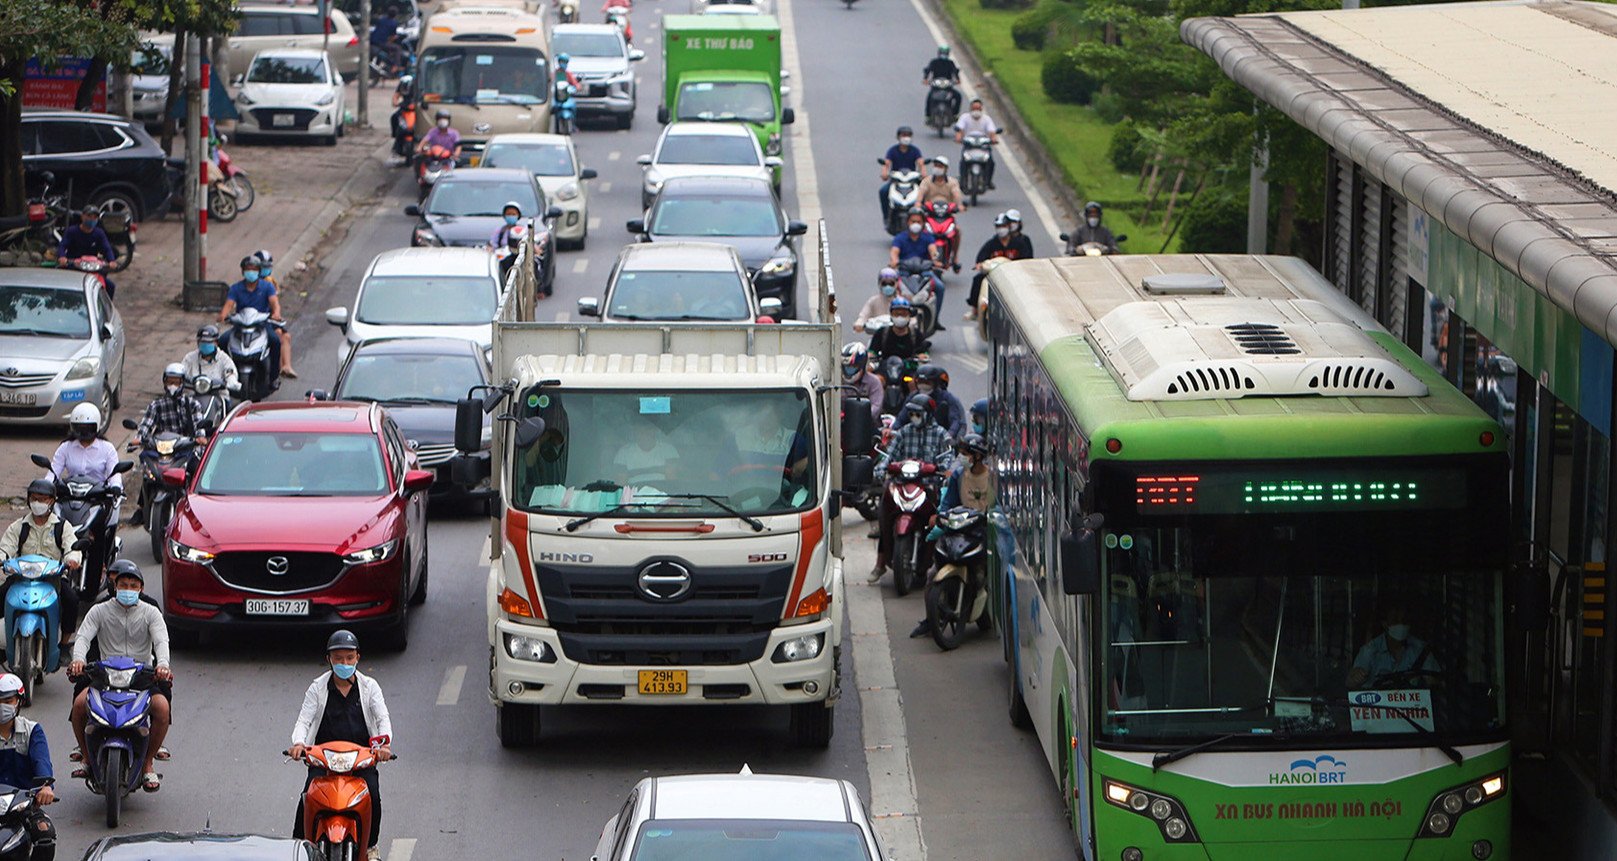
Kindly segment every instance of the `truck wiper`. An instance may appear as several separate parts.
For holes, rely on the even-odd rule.
[[[629,502],[621,502],[601,511],[573,519],[564,525],[564,529],[570,533],[575,531],[582,526],[601,518],[633,508],[644,508],[654,503],[648,501],[633,501]],[[671,498],[659,494],[658,499]]]
[[[710,502],[732,516],[737,518],[753,528],[756,533],[765,530],[765,524],[757,518],[742,513],[719,497],[706,494],[690,494],[668,494],[665,498],[678,499],[697,499]]]

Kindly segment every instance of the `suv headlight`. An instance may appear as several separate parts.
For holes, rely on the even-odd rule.
[[[100,370],[100,359],[93,356],[86,356],[75,362],[66,375],[65,380],[71,381],[91,379],[97,376]]]
[[[168,550],[170,555],[178,560],[196,564],[207,564],[214,558],[215,554],[185,545],[171,538],[168,542]]]
[[[417,243],[423,246],[442,246],[442,241],[430,227],[417,227],[414,231],[414,236]]]
[[[391,556],[399,543],[398,539],[394,539],[367,549],[347,553],[343,557],[344,562],[351,565],[368,564],[383,561]]]
[[[760,275],[775,275],[788,274],[795,270],[796,262],[791,255],[781,255],[769,259],[760,269]]]
[[[571,182],[559,189],[555,196],[556,200],[569,201],[578,198],[580,189],[576,182]]]

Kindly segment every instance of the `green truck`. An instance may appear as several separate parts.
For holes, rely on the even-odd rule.
[[[767,155],[779,156],[782,152],[781,128],[794,120],[792,108],[783,106],[781,28],[775,17],[752,15],[671,15],[664,17],[664,96],[657,113],[660,124],[675,121],[743,122],[753,128]]]

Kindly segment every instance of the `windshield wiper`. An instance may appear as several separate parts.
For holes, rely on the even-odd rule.
[[[1434,730],[1426,727],[1415,720],[1412,716],[1412,710],[1405,707],[1382,704],[1366,707],[1386,710],[1401,718],[1418,732],[1427,736],[1438,736]],[[1433,738],[1430,744],[1451,759],[1457,766],[1463,764],[1464,756],[1454,747],[1443,741]],[[1356,705],[1346,698],[1329,700],[1329,704],[1351,708]]]
[[[742,513],[719,497],[707,494],[687,494],[667,494],[666,498],[681,499],[697,499],[710,502],[732,516],[737,518],[753,528],[756,533],[765,530],[765,524],[758,518]]]
[[[1151,768],[1155,771],[1170,764],[1236,739],[1256,737],[1272,738],[1277,734],[1255,733],[1250,731],[1228,733],[1211,738],[1195,744],[1169,751],[1160,751],[1153,756]]]
[[[601,511],[573,519],[564,525],[564,529],[568,532],[573,532],[582,526],[601,518],[633,508],[643,508],[656,504],[650,499],[642,501],[621,502]],[[600,490],[617,489],[618,486],[609,482],[597,482],[582,489],[587,490]],[[671,498],[659,494],[655,499]],[[600,487],[596,485],[605,485]]]
[[[441,398],[433,398],[414,396],[407,396],[382,399],[381,403],[390,404],[436,404],[455,403],[455,401]]]

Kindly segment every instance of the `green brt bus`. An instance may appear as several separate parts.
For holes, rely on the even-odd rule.
[[[1481,859],[1510,857],[1509,757],[1504,700],[1504,583],[1508,548],[1507,457],[1500,427],[1299,259],[1256,256],[1139,256],[1027,260],[999,267],[990,274],[991,432],[1000,484],[991,547],[997,621],[1004,632],[1012,723],[1036,728],[1086,859]]]

